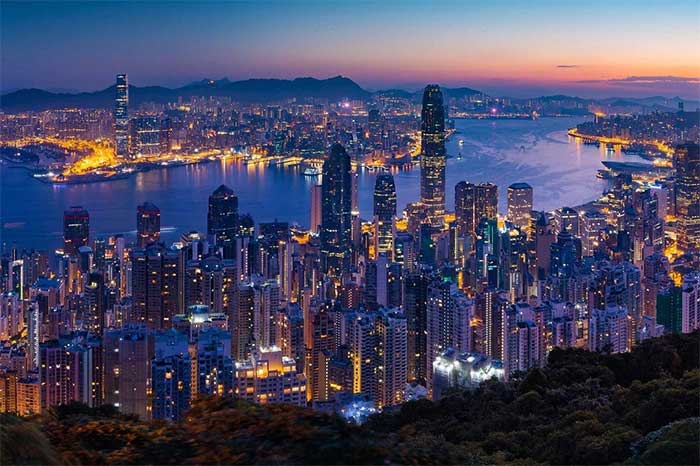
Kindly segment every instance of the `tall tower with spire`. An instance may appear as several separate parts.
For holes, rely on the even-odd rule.
[[[427,219],[430,224],[439,228],[444,222],[445,202],[445,171],[446,159],[445,136],[445,113],[442,93],[438,85],[427,85],[424,91],[422,103],[421,122],[422,135],[421,140],[421,203],[425,206]]]

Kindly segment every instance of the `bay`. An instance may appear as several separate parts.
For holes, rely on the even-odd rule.
[[[3,246],[51,250],[62,245],[62,211],[72,205],[83,205],[90,213],[91,238],[120,233],[134,235],[137,205],[148,200],[160,207],[164,241],[172,241],[191,230],[206,231],[207,197],[223,182],[238,194],[240,213],[250,212],[256,222],[279,220],[309,226],[310,188],[319,179],[303,176],[299,167],[246,165],[239,161],[216,161],[203,164],[159,169],[137,174],[127,179],[78,185],[50,185],[31,178],[25,170],[4,166],[0,167],[0,199]],[[578,118],[541,118],[536,120],[455,120],[456,133],[446,142],[448,151],[446,193],[448,210],[454,206],[454,185],[461,180],[496,183],[499,187],[499,211],[505,214],[507,186],[515,182],[527,182],[533,187],[535,209],[550,210],[564,206],[575,206],[596,199],[609,183],[595,177],[602,160],[640,161],[636,156],[606,152],[604,148],[582,144],[567,135],[566,131],[584,119]],[[399,210],[419,198],[419,168],[394,170]],[[371,218],[373,185],[378,171],[360,170],[359,187],[360,212],[363,218]]]

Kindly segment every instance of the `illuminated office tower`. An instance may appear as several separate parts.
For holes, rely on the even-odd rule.
[[[530,214],[533,209],[533,189],[528,183],[515,183],[508,186],[507,199],[507,220],[511,222],[523,232],[529,235]]]
[[[82,246],[88,246],[89,242],[89,214],[87,210],[79,206],[73,206],[68,210],[64,211],[64,254],[75,257],[78,253],[78,249]]]
[[[475,226],[476,228],[483,219],[496,220],[498,212],[498,186],[492,183],[481,183],[476,185],[475,192],[474,218],[475,222]]]
[[[351,175],[351,238],[352,250],[355,254],[353,256],[353,260],[356,260],[356,255],[360,250],[362,238],[362,225],[360,217],[359,204],[359,174],[356,170],[352,170]]]
[[[676,170],[676,213],[679,218],[691,215],[690,206],[694,204],[700,204],[700,145],[692,143],[687,143],[676,146],[673,163]]]
[[[306,406],[307,400],[306,390],[307,384],[305,374],[297,372],[295,359],[283,355],[279,347],[261,347],[252,354],[248,360],[235,362],[233,378],[233,392],[236,397],[250,401],[257,404],[282,403],[292,404],[298,406]]]
[[[678,218],[678,247],[685,252],[700,252],[700,144],[686,143],[675,148],[674,165],[676,169],[676,214]]]
[[[580,237],[579,222],[579,215],[577,211],[569,207],[563,207],[554,211],[555,226],[555,233],[558,234],[564,231],[568,231],[573,237]]]
[[[322,198],[322,219],[320,237],[321,261],[322,271],[335,279],[339,279],[342,273],[349,269],[352,250],[351,227],[352,187],[352,171],[349,156],[341,144],[335,144],[330,148],[330,153],[323,165]]]
[[[132,271],[133,313],[134,321],[146,323],[149,328],[170,328],[173,316],[182,313],[183,305],[183,260],[181,251],[156,244],[143,249],[133,251],[131,255]]]
[[[158,242],[160,239],[160,230],[161,226],[160,215],[160,210],[154,203],[146,202],[137,207],[137,244],[139,248],[144,248],[150,244]]]
[[[235,259],[235,240],[239,228],[238,199],[233,190],[227,186],[222,184],[209,197],[208,203],[207,230],[208,235],[214,239],[216,245],[223,248],[224,252],[224,258],[229,259]]]
[[[460,230],[460,234],[465,235],[467,234],[474,235],[476,230],[475,217],[475,208],[476,186],[465,181],[460,181],[455,187],[455,217]]]
[[[319,234],[320,228],[322,221],[322,185],[313,185],[311,188],[310,220],[310,230],[312,233]]]
[[[375,255],[384,254],[391,260],[393,258],[394,246],[394,219],[396,215],[396,192],[394,180],[392,175],[388,173],[382,173],[376,178],[374,190],[375,242]]]
[[[141,116],[132,119],[130,123],[131,136],[130,139],[130,152],[134,157],[158,155],[161,151],[161,122],[159,118],[155,116]]]
[[[445,111],[443,103],[443,95],[438,85],[428,85],[424,91],[422,103],[421,122],[421,168],[420,201],[425,207],[428,222],[434,226],[440,226],[444,223],[445,201],[445,169],[446,159],[445,136]]]
[[[128,106],[129,98],[128,79],[126,74],[120,74],[116,76],[115,102],[114,113],[115,150],[117,157],[127,157],[129,154],[129,125]]]

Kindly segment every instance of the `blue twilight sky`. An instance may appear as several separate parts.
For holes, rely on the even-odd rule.
[[[581,95],[678,95],[697,98],[700,72],[700,0],[681,1],[621,0],[609,1],[464,1],[433,2],[299,1],[226,2],[0,2],[0,88],[4,91],[31,86],[48,89],[95,90],[111,85],[115,73],[128,72],[132,84],[177,86],[203,78],[295,77],[302,76],[328,77],[342,74],[371,89],[394,87],[417,88],[428,82],[466,86],[518,96],[565,92]]]

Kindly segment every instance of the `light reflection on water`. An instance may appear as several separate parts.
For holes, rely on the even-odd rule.
[[[2,242],[8,245],[15,243],[20,247],[55,248],[61,244],[62,211],[70,205],[84,205],[91,214],[91,233],[93,237],[117,233],[131,233],[135,227],[136,205],[148,200],[161,207],[165,240],[172,241],[184,232],[196,229],[204,232],[206,226],[207,196],[222,183],[230,185],[238,195],[241,212],[250,212],[257,222],[277,219],[307,225],[309,220],[309,189],[319,179],[302,175],[300,167],[249,165],[231,159],[196,165],[159,169],[137,174],[125,180],[79,185],[53,186],[31,179],[23,170],[2,168],[1,197],[2,231]],[[487,121],[457,120],[458,133],[448,141],[447,186],[448,209],[454,205],[454,185],[461,180],[476,182],[490,181],[499,185],[500,208],[504,213],[506,188],[512,182],[527,182],[533,185],[535,208],[549,210],[566,205],[577,205],[597,198],[607,183],[594,177],[602,159],[639,160],[617,150],[612,154],[568,137],[565,131],[582,120],[542,118],[536,121],[526,120]],[[419,169],[409,169],[392,169],[396,182],[399,209],[419,198]],[[366,218],[371,217],[372,189],[377,172],[364,169],[360,171],[359,192],[361,215]],[[457,145],[461,138],[464,146]]]

